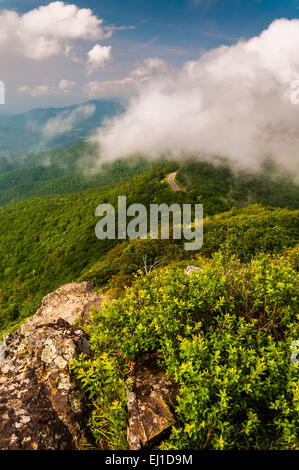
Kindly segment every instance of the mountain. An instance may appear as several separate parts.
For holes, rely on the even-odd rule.
[[[63,195],[85,190],[89,188],[103,188],[107,186],[120,183],[146,171],[158,165],[162,160],[153,162],[140,157],[134,157],[115,161],[111,164],[98,165],[99,153],[97,146],[85,142],[81,142],[70,146],[56,150],[51,150],[35,154],[26,155],[20,160],[13,160],[13,169],[6,171],[4,166],[0,175],[0,206],[9,204],[24,200],[52,194]]]
[[[13,448],[57,448],[56,441],[40,439],[40,431],[53,415],[53,408],[48,405],[41,415],[39,406],[29,407],[26,392],[37,386],[46,393],[37,395],[42,401],[63,396],[68,403],[60,402],[73,422],[68,399],[64,387],[70,376],[89,407],[84,415],[89,424],[88,446],[97,449],[126,449],[141,446],[144,434],[136,431],[148,428],[143,418],[148,415],[150,423],[161,412],[162,431],[148,445],[165,449],[298,449],[298,402],[297,371],[291,346],[298,337],[299,210],[296,201],[298,187],[289,180],[276,180],[269,172],[254,180],[252,175],[237,177],[226,168],[201,162],[180,164],[163,160],[151,163],[137,157],[118,161],[83,175],[83,168],[95,169],[99,155],[96,148],[86,143],[79,143],[65,148],[27,155],[20,166],[0,175],[0,292],[0,333],[16,332],[5,337],[5,352],[0,348],[2,385],[0,393],[7,406],[1,416],[0,445],[5,449],[12,429],[17,429]],[[204,205],[204,241],[200,251],[191,252],[184,250],[184,239],[99,240],[95,235],[96,218],[95,209],[99,204],[109,203],[117,209],[118,195],[127,195],[127,205],[142,204],[149,210],[150,204],[192,204],[200,202]],[[79,319],[71,326],[69,286],[95,286],[94,296],[105,300],[99,309],[93,308],[88,326]],[[40,308],[46,308],[48,299],[53,299],[55,315],[62,309],[69,320],[61,319],[30,327],[25,336],[14,331]],[[90,341],[92,356],[65,355],[73,333],[75,341],[83,337]],[[21,427],[14,411],[15,404],[8,393],[6,384],[23,393],[20,407],[26,409],[26,418]],[[174,393],[170,396],[161,395],[155,381],[171,384]],[[59,439],[68,448],[75,448],[65,424]],[[143,426],[132,427],[132,413],[143,398],[141,411],[138,416]],[[168,182],[168,176],[173,173],[186,191],[174,191]],[[259,202],[264,198],[280,208],[248,203]],[[67,302],[65,308],[57,292],[66,292]],[[53,376],[42,372],[51,365]],[[33,442],[23,440],[29,431]],[[40,305],[43,297],[59,288]],[[133,395],[136,401],[128,403],[128,397]],[[129,395],[131,383],[135,392]],[[40,373],[38,385],[35,376]]]
[[[252,172],[233,169],[226,162],[214,162],[200,161],[196,160],[187,162],[183,165],[177,176],[177,181],[187,190],[189,194],[194,196],[194,201],[203,203],[205,212],[210,215],[226,211],[234,207],[245,207],[251,204],[260,203],[266,206],[283,207],[287,207],[293,209],[299,209],[299,184],[295,182],[291,174],[284,173],[269,163],[259,172]]]
[[[30,151],[30,149],[39,148],[41,140],[40,133],[35,131],[22,128],[14,128],[0,125],[0,171],[7,171],[13,168],[16,164],[12,159],[13,156],[18,155],[22,156],[25,153]]]
[[[103,170],[102,177],[106,183],[113,181],[112,185],[101,185],[101,173],[95,187],[68,194],[48,195],[0,207],[0,305],[0,330],[11,328],[33,313],[44,295],[63,284],[79,280],[91,280],[99,286],[106,286],[117,291],[132,282],[133,274],[143,267],[143,257],[146,253],[149,263],[157,257],[164,259],[160,264],[166,264],[191,256],[189,252],[184,250],[182,240],[140,240],[124,242],[116,240],[98,240],[94,234],[96,224],[95,209],[101,203],[109,203],[116,207],[118,195],[127,195],[128,205],[134,203],[144,204],[147,208],[152,203],[193,203],[192,195],[182,192],[174,192],[168,183],[161,183],[164,177],[176,169],[175,163],[163,163],[128,180],[128,171],[138,171],[143,167],[129,162],[123,168],[119,162]],[[204,245],[200,253],[210,257],[213,253],[222,248],[231,254],[235,254],[245,262],[260,252],[278,253],[289,247],[294,246],[298,240],[298,210],[264,208],[260,205],[242,209],[234,209],[230,212],[206,218],[204,232]]]
[[[121,108],[121,104],[119,100],[115,99],[103,99],[99,100],[90,100],[79,104],[58,108],[36,108],[24,113],[4,116],[5,115],[0,116],[0,125],[15,128],[26,129],[34,128],[39,129],[43,127],[49,120],[61,115],[62,114],[68,115],[74,111],[80,106],[90,105],[95,106],[95,111],[89,120],[89,124],[92,123],[96,124],[102,122],[106,117],[110,117],[116,114]]]
[[[110,118],[121,112],[123,108],[120,101],[116,99],[112,100],[91,100],[83,103],[61,108],[40,108],[34,109],[25,113],[5,116],[0,116],[0,162],[13,156],[39,152],[48,149],[59,148],[79,142],[88,137],[95,128],[101,126],[106,118]]]

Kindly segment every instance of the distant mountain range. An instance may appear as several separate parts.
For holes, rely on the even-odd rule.
[[[13,156],[39,152],[46,150],[59,148],[76,143],[83,140],[97,127],[101,126],[106,118],[110,118],[121,112],[123,108],[119,100],[114,99],[112,100],[92,100],[83,103],[61,108],[37,108],[25,113],[3,116],[0,115],[0,159],[3,165],[6,159]]]

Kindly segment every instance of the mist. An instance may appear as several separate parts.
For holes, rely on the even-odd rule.
[[[139,154],[154,158],[164,155],[178,159],[194,157],[211,159],[218,157],[228,160],[234,167],[258,172],[266,159],[270,159],[281,169],[290,172],[298,177],[299,173],[299,105],[293,104],[291,98],[295,93],[290,84],[299,77],[299,20],[278,19],[258,36],[247,40],[241,40],[233,46],[223,46],[205,53],[198,59],[184,63],[180,70],[162,65],[160,73],[155,69],[155,74],[138,83],[135,95],[131,98],[125,113],[106,121],[105,125],[97,130],[95,138],[100,147],[100,162],[109,161],[130,155]]]
[[[84,105],[80,105],[71,112],[69,110],[63,111],[55,117],[48,120],[44,126],[42,130],[43,136],[47,139],[52,139],[57,136],[69,132],[84,119],[91,117],[95,111],[95,106],[90,104],[86,104]]]

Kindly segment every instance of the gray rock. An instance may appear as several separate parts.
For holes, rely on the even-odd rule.
[[[60,317],[72,325],[77,320],[81,320],[83,323],[88,324],[90,320],[89,314],[93,306],[98,307],[100,306],[103,300],[104,296],[99,295],[94,291],[92,282],[75,283],[75,282],[63,286],[44,297],[35,315],[27,320],[25,322],[19,329],[20,332],[24,332],[40,324],[49,323],[55,321]]]
[[[184,271],[184,273],[188,276],[189,276],[195,273],[201,272],[204,271],[200,268],[195,266],[188,266]]]
[[[102,298],[94,292],[91,283],[85,282],[80,284],[74,283],[63,286],[44,298],[36,314],[25,322],[15,333],[5,336],[1,348],[2,358],[5,350],[5,360],[0,367],[0,450],[21,449],[60,450],[83,449],[89,434],[87,428],[88,410],[81,392],[70,370],[70,363],[80,353],[90,354],[90,348],[87,335],[79,328],[71,325],[76,319],[88,324],[91,306],[101,306]]]
[[[0,341],[0,366],[4,364],[5,354],[5,349],[3,341]]]
[[[82,395],[69,369],[69,365],[73,358],[87,348],[87,338],[83,331],[73,327],[60,318],[57,322],[44,325],[39,325],[24,334],[19,331],[9,336],[6,341],[6,356],[4,364],[0,369],[0,450],[7,450],[28,449],[35,450],[55,450],[82,449],[87,439],[87,409]]]

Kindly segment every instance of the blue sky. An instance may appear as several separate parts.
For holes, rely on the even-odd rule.
[[[299,0],[90,0],[88,1],[70,1],[66,3],[74,3],[82,8],[90,8],[107,23],[119,25],[132,25],[136,27],[135,31],[120,32],[116,35],[119,40],[123,39],[135,43],[154,41],[156,46],[164,46],[185,48],[188,55],[188,48],[196,49],[215,47],[220,44],[229,44],[241,37],[249,37],[257,34],[276,18],[299,18]],[[20,12],[25,12],[39,5],[45,5],[49,2],[41,1],[13,0],[1,0],[0,4],[1,8],[15,9]]]
[[[257,35],[277,18],[299,18],[299,0],[142,0],[91,0],[89,1],[68,1],[80,8],[90,8],[95,16],[102,19],[105,26],[128,27],[124,29],[115,29],[112,36],[93,42],[112,48],[112,60],[91,76],[92,81],[107,81],[124,79],[137,64],[150,57],[158,57],[179,68],[185,61],[196,59],[205,51],[223,44],[228,45],[235,43],[241,38],[247,38]],[[68,104],[77,100],[84,100],[84,95],[77,86],[76,95],[71,93],[60,96],[56,93],[33,96],[20,95],[15,92],[22,84],[24,89],[40,85],[49,86],[53,91],[59,78],[74,81],[82,88],[86,79],[83,72],[83,66],[76,68],[74,63],[67,65],[67,60],[57,57],[55,62],[51,59],[38,62],[30,60],[16,66],[17,61],[12,54],[9,60],[5,58],[1,80],[5,82],[9,99],[5,109],[30,108],[38,105],[59,104]],[[20,15],[43,5],[48,5],[49,1],[0,0],[0,9],[16,10]],[[83,53],[83,45],[75,43],[82,54],[86,54],[88,47]],[[34,76],[30,84],[30,69]],[[90,42],[90,48],[94,45]]]
[[[247,37],[257,34],[276,18],[284,17],[293,18],[299,16],[299,0],[203,0],[198,2],[189,0],[106,0],[98,2],[79,2],[90,6],[108,21],[124,24],[132,24],[136,26],[136,30],[127,35],[128,39],[137,42],[149,41],[155,38],[157,46],[168,46],[194,49],[215,47],[222,43],[229,44],[241,37]]]
[[[119,24],[132,24],[137,28],[133,31],[122,32],[115,36],[120,40],[124,39],[136,44],[145,43],[150,43],[160,56],[174,63],[193,58],[203,50],[213,48],[223,44],[232,44],[242,37],[248,37],[258,34],[276,18],[285,17],[291,18],[299,17],[299,0],[203,0],[198,2],[189,0],[105,0],[98,2],[80,2],[80,5],[89,6],[108,22]]]

